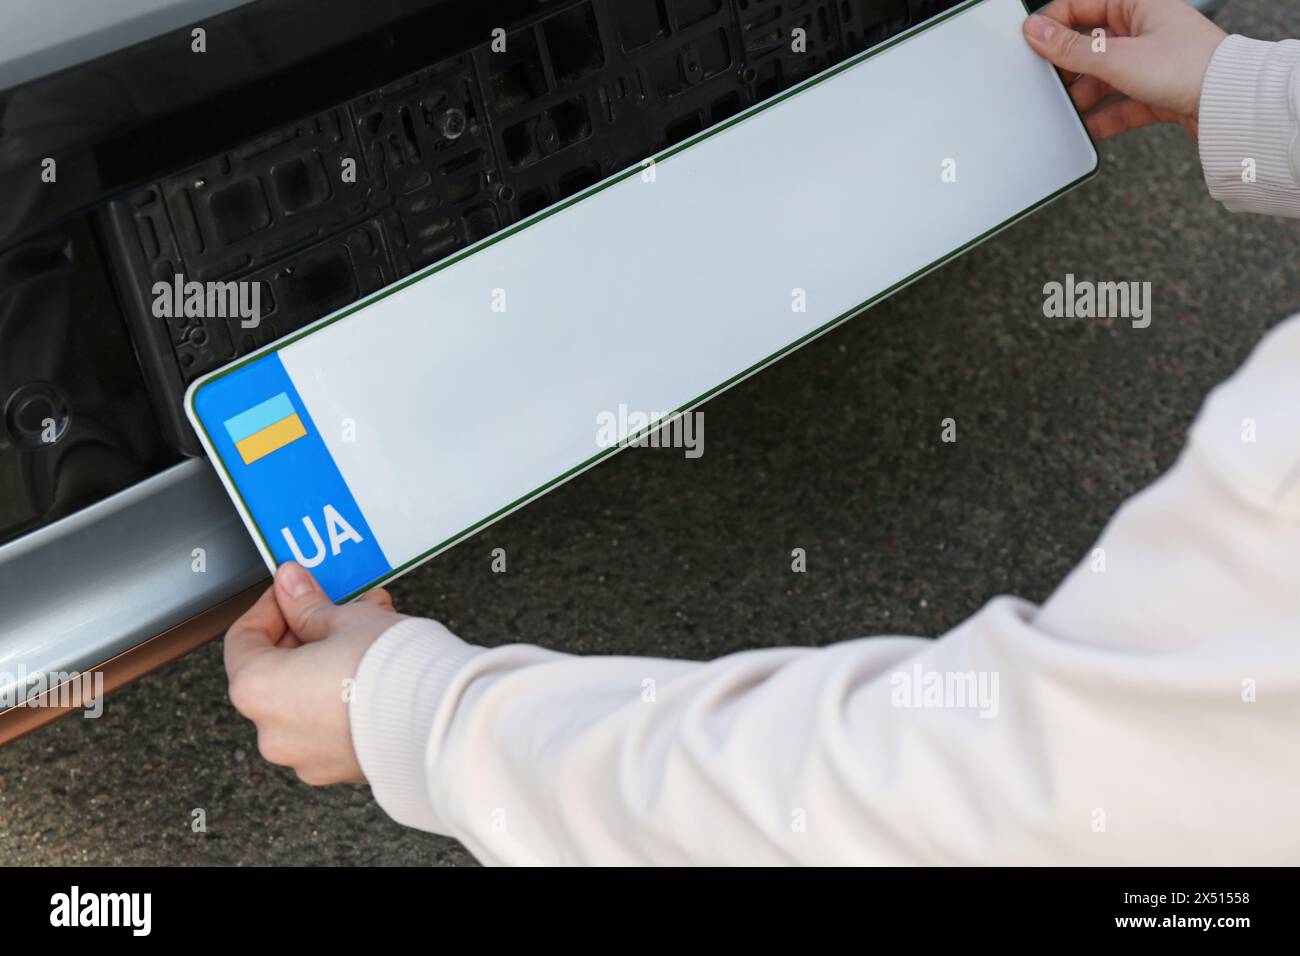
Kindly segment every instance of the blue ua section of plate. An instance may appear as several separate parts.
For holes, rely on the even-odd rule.
[[[194,396],[194,408],[206,438],[228,471],[228,482],[259,532],[261,550],[278,564],[292,559],[311,569],[330,598],[337,601],[393,570],[278,355],[273,352],[213,382]],[[260,456],[246,464],[235,437],[245,440],[266,433],[296,415],[306,434],[287,441],[272,434],[261,446]]]

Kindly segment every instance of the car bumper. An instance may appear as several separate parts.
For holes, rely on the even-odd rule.
[[[66,712],[43,695],[32,696],[31,689],[70,675],[103,672],[104,688],[109,691],[220,634],[254,599],[268,573],[207,461],[189,460],[82,511],[0,547],[0,603],[4,623],[0,630],[0,713],[0,744]]]

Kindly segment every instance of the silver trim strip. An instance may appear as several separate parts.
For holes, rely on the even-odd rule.
[[[0,700],[9,697],[21,676],[88,670],[265,579],[266,569],[208,461],[188,460],[156,476],[0,548]],[[195,571],[198,548],[202,548],[205,570]]]
[[[58,0],[54,4],[38,0],[0,0],[0,88],[7,88],[73,66],[219,14],[252,0]]]

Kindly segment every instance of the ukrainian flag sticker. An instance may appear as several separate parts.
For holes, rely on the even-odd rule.
[[[225,421],[224,425],[246,466],[308,435],[307,431],[287,393],[282,392]]]

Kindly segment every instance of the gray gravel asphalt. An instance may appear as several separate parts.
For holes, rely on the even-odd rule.
[[[747,647],[827,643],[871,633],[940,634],[1001,592],[1041,600],[1084,553],[1115,508],[1171,465],[1206,391],[1238,365],[1265,330],[1300,309],[1299,223],[1227,214],[1205,194],[1194,144],[1176,129],[1158,127],[1104,145],[1099,179],[706,405],[705,455],[694,461],[668,450],[630,449],[408,576],[393,588],[400,609],[438,618],[468,640],[491,645],[525,640],[568,651],[710,658]],[[472,864],[458,842],[397,827],[361,787],[309,788],[258,757],[253,729],[228,704],[218,642],[111,697],[101,720],[65,719],[0,751],[0,864]],[[1043,285],[1068,273],[1084,279],[1151,281],[1154,321],[1143,331],[1121,321],[1043,318]],[[1300,34],[1300,13],[1286,0],[1235,0],[1221,21],[1228,30],[1267,39]],[[508,551],[509,573],[492,574],[489,555],[498,546]],[[957,419],[958,443],[940,443],[940,422]],[[790,573],[790,551],[806,549],[808,573]],[[206,810],[207,833],[190,830],[195,808]],[[862,236],[862,255],[871,256],[873,236]]]

